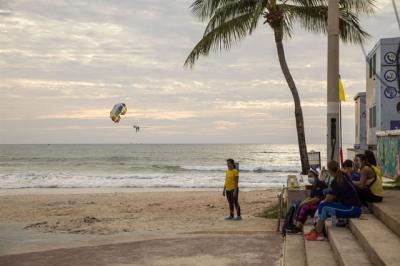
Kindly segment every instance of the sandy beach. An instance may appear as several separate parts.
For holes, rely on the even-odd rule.
[[[22,195],[9,195],[1,196],[0,215],[0,223],[8,223],[19,222],[26,223],[26,228],[33,229],[42,232],[55,232],[89,234],[111,234],[123,232],[146,231],[168,231],[181,232],[202,230],[220,226],[226,223],[223,219],[228,213],[226,198],[222,196],[220,191],[163,191],[161,192],[126,192],[78,194]],[[261,219],[255,216],[276,200],[277,191],[240,191],[240,201],[242,205],[243,219],[242,223],[251,223]]]
[[[146,192],[123,190],[77,190],[69,189],[40,195],[40,189],[29,192],[16,189],[14,194],[5,190],[0,197],[0,224],[3,229],[3,238],[9,231],[18,230],[20,235],[11,232],[9,238],[29,238],[32,234],[35,239],[32,245],[26,241],[14,239],[8,247],[3,242],[1,255],[9,255],[0,257],[0,261],[13,264],[13,259],[32,261],[28,252],[39,252],[42,258],[52,258],[58,249],[114,244],[129,243],[137,248],[144,245],[150,254],[152,249],[168,253],[167,242],[180,247],[182,253],[179,257],[188,260],[181,265],[188,265],[196,260],[199,244],[204,252],[208,248],[207,256],[223,247],[227,248],[224,243],[231,241],[234,234],[236,240],[244,239],[231,245],[242,245],[242,252],[248,254],[241,257],[240,263],[252,261],[256,265],[262,262],[267,256],[271,256],[276,260],[280,255],[280,235],[274,232],[276,228],[276,221],[257,217],[259,213],[276,201],[277,190],[240,191],[240,201],[242,208],[243,221],[225,221],[224,217],[228,215],[227,199],[221,195],[221,191],[145,191]],[[147,258],[140,263],[147,264],[155,263],[154,258],[141,252],[135,260]],[[212,265],[228,265],[229,258],[218,256],[220,262]],[[265,253],[264,246],[268,246],[275,251],[269,254]],[[174,261],[170,261],[167,265],[174,265]],[[38,264],[46,262],[42,260],[38,260]],[[174,254],[176,248],[169,251]],[[89,250],[83,254],[91,254]],[[211,248],[213,244],[218,246]],[[165,253],[164,258],[169,256]]]

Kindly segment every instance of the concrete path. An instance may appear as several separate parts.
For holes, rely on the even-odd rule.
[[[73,248],[84,246],[92,246],[121,243],[146,240],[177,237],[175,232],[150,232],[146,231],[140,232],[131,232],[108,235],[82,234],[60,233],[45,233],[24,229],[26,223],[16,223],[14,224],[0,224],[0,256],[17,254],[34,252],[45,251],[54,249]],[[180,237],[186,237],[184,234]]]
[[[214,265],[276,265],[281,253],[281,237],[277,234],[256,234],[242,235],[197,235],[187,238],[178,238],[138,241],[129,243],[62,249],[13,255],[8,255],[0,257],[0,265],[6,265],[10,266],[15,265],[21,266],[26,265],[32,266],[41,265],[55,265],[59,266],[70,265],[95,265],[99,266],[106,265]]]
[[[25,265],[33,266],[40,265],[111,265],[115,266],[126,265],[276,265],[281,257],[282,239],[280,234],[273,231],[276,225],[274,220],[261,219],[257,224],[248,223],[236,224],[237,229],[222,227],[204,228],[204,230],[193,232],[130,232],[107,236],[80,234],[54,233],[42,233],[22,228],[27,224],[0,224],[0,266]]]

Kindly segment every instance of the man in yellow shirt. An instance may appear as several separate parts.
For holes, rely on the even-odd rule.
[[[226,194],[227,199],[229,204],[230,214],[229,216],[224,219],[226,220],[241,220],[241,216],[240,207],[238,200],[239,189],[238,185],[239,177],[238,169],[236,169],[236,165],[233,159],[228,159],[227,161],[227,165],[228,169],[226,172],[225,183],[223,191],[223,197]],[[234,219],[234,210],[236,209],[237,216]]]

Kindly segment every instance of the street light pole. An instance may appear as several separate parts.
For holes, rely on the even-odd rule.
[[[328,52],[327,75],[327,148],[327,159],[339,161],[339,145],[340,135],[339,129],[340,125],[339,120],[339,112],[340,108],[338,88],[339,80],[339,0],[328,0]]]

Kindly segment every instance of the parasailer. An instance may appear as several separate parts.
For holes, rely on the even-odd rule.
[[[123,103],[117,103],[119,104],[115,104],[110,113],[110,117],[113,122],[118,123],[120,121],[121,117],[121,115],[125,115],[127,111],[127,108],[125,104]]]

